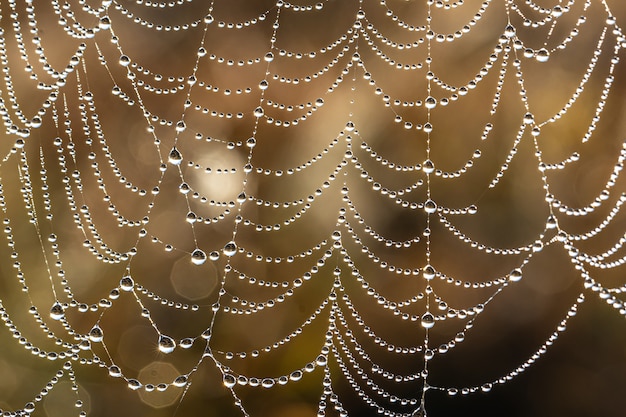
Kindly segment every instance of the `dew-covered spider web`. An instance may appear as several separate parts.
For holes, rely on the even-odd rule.
[[[0,205],[3,233],[0,249],[0,409],[3,416],[407,416],[622,416],[625,408],[626,376],[625,183],[622,172],[626,155],[626,72],[623,62],[626,37],[620,26],[626,6],[618,0],[333,0],[316,2],[276,0],[68,1],[1,0],[0,5],[0,114],[5,125],[0,147]]]

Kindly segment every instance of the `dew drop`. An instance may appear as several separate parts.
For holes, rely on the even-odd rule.
[[[127,381],[128,387],[129,389],[133,390],[137,390],[141,388],[142,386],[141,382],[135,379],[130,379]]]
[[[121,55],[119,59],[119,64],[124,67],[125,67],[129,66],[131,62],[130,58],[126,55]]]
[[[174,146],[170,152],[168,158],[169,163],[173,165],[180,165],[183,159],[182,155],[175,146]]]
[[[235,255],[237,251],[237,246],[235,242],[233,241],[231,241],[224,246],[223,251],[223,252],[225,255],[230,257]]]
[[[64,316],[64,311],[63,307],[59,302],[55,302],[52,306],[50,310],[50,317],[55,320],[61,320]]]
[[[188,349],[192,347],[194,342],[195,341],[191,338],[184,338],[179,342],[179,346],[184,349]]]
[[[109,375],[112,377],[121,377],[122,375],[121,369],[117,366],[115,365],[111,365],[108,369]]]
[[[523,118],[523,122],[526,124],[533,124],[534,122],[534,115],[531,113],[526,113]]]
[[[424,104],[427,109],[431,109],[435,108],[437,104],[437,100],[433,97],[432,96],[428,96],[425,100]]]
[[[509,38],[513,38],[516,34],[516,30],[514,26],[510,24],[508,24],[505,28],[504,35]]]
[[[353,122],[352,121],[348,121],[346,124],[346,128],[345,126],[346,131],[351,132],[355,130],[355,126]]]
[[[158,347],[159,351],[166,354],[173,352],[176,347],[176,342],[170,337],[165,335],[161,335],[159,336]]]
[[[548,50],[544,48],[541,48],[541,49],[537,51],[535,57],[538,62],[546,62],[549,60],[550,56],[550,54]]]
[[[204,251],[200,249],[196,249],[192,252],[191,257],[191,262],[195,265],[200,265],[204,264],[207,258],[207,256]]]
[[[509,280],[513,282],[517,282],[521,280],[522,278],[522,271],[520,268],[516,268],[511,271],[509,275]]]
[[[103,332],[99,325],[96,324],[89,332],[88,336],[90,340],[91,341],[96,343],[98,342],[102,342],[103,338]]]
[[[319,366],[326,366],[327,362],[327,357],[324,355],[320,354],[316,359],[316,364]]]
[[[430,174],[435,171],[435,166],[433,162],[429,159],[425,160],[427,161],[424,161],[422,169],[425,173]]]
[[[134,287],[134,283],[133,279],[129,276],[124,276],[120,281],[120,288],[124,291],[132,291]]]
[[[233,375],[229,374],[224,374],[223,379],[223,383],[226,388],[233,388],[236,384],[236,379]]]
[[[431,214],[435,213],[437,210],[437,205],[432,199],[428,199],[424,204],[424,211],[425,209],[426,213]]]
[[[274,379],[270,378],[264,378],[261,382],[261,386],[264,388],[268,389],[273,387],[275,383]]]
[[[264,59],[266,62],[270,62],[273,61],[274,57],[273,53],[272,52],[268,52],[265,56]]]
[[[266,90],[268,88],[269,84],[267,80],[262,80],[259,84],[259,88],[262,90]]]
[[[264,113],[264,109],[263,108],[259,106],[254,111],[254,116],[258,118],[263,117]]]
[[[435,268],[430,265],[426,265],[423,270],[423,277],[427,280],[431,280],[435,278],[436,274]]]
[[[293,381],[300,381],[303,375],[302,371],[298,370],[297,370],[295,371],[294,371],[290,374],[289,379]]]
[[[429,329],[433,327],[435,323],[435,319],[433,315],[429,312],[426,312],[421,318],[421,324],[423,328]]]
[[[220,253],[217,251],[211,251],[209,255],[209,259],[212,261],[217,261],[219,259]]]
[[[177,387],[183,387],[187,384],[188,378],[186,375],[179,375],[171,384]]]
[[[546,227],[548,229],[553,229],[557,228],[558,224],[557,218],[553,215],[550,215],[547,220]]]
[[[23,409],[25,412],[30,414],[31,413],[35,411],[35,404],[32,402],[27,402],[29,403],[25,404],[24,409]]]

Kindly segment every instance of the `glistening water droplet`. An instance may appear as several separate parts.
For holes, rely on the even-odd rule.
[[[223,383],[226,388],[233,388],[236,384],[236,379],[233,375],[229,374],[224,374],[223,379]]]
[[[541,48],[541,49],[537,51],[535,57],[538,62],[546,62],[549,60],[550,56],[550,52],[545,48]]]
[[[125,67],[129,66],[131,62],[130,58],[126,55],[121,55],[119,59],[119,63],[120,65]]]
[[[433,315],[429,312],[426,312],[421,318],[421,324],[423,328],[429,329],[433,327],[435,323],[435,319]]]
[[[55,302],[51,308],[50,311],[50,317],[55,320],[61,320],[64,316],[64,310],[62,306],[59,302]]]
[[[225,255],[230,257],[235,255],[237,251],[237,246],[235,242],[233,241],[231,241],[226,244],[223,249],[223,252]]]
[[[88,336],[90,340],[91,341],[96,343],[101,342],[102,342],[103,338],[103,332],[99,325],[95,324],[89,332]]]
[[[426,213],[431,214],[435,213],[437,210],[437,205],[432,199],[428,199],[424,204],[424,211],[425,209]]]
[[[159,335],[158,348],[162,353],[168,354],[174,351],[176,347],[176,342],[170,337],[165,335]]]
[[[134,283],[133,279],[129,276],[124,276],[120,281],[120,288],[124,291],[132,291],[134,287]]]
[[[179,375],[171,384],[177,387],[183,387],[187,384],[188,378],[186,375]]]
[[[516,34],[516,30],[514,26],[510,24],[508,24],[505,28],[504,35],[509,38],[511,38],[515,36]]]
[[[430,265],[426,265],[423,270],[422,274],[425,279],[427,280],[431,280],[436,277],[436,272],[434,268]]]
[[[522,278],[522,270],[518,268],[512,270],[509,275],[509,280],[513,282],[516,282],[521,280]]]
[[[191,257],[191,259],[192,263],[196,265],[200,265],[204,264],[207,258],[207,256],[204,251],[200,249],[196,249],[192,252]]]
[[[175,146],[171,149],[171,150],[168,157],[168,161],[173,165],[180,165],[183,159],[182,155]]]

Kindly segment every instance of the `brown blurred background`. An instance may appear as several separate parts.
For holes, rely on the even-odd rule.
[[[146,215],[152,189],[160,179],[159,165],[174,144],[175,128],[154,122],[154,137],[140,108],[110,94],[115,85],[138,101],[108,30],[99,31],[93,39],[75,40],[62,33],[51,5],[38,3],[35,8],[41,42],[50,65],[63,69],[81,41],[88,45],[78,70],[81,88],[92,92],[109,149],[124,177],[149,194],[143,198],[116,179],[95,137],[91,148],[81,128],[77,77],[71,73],[55,105],[61,116],[66,101],[76,150],[75,164],[64,149],[69,168],[82,172],[83,194],[76,193],[78,205],[86,204],[103,240],[115,251],[139,250],[129,266],[135,282],[164,298],[200,307],[198,313],[169,308],[141,296],[161,332],[177,339],[197,335],[209,325],[225,264],[224,256],[196,267],[189,262],[195,239],[184,217],[190,209],[203,218],[218,216],[224,209],[184,198],[178,190],[181,178],[171,164],[163,177],[146,231],[176,248],[170,252],[146,238],[136,241],[140,227],[118,227],[92,173],[90,153],[94,151],[110,198],[124,217],[139,220]],[[306,170],[289,175],[249,174],[246,194],[277,202],[304,200],[322,186],[347,150],[345,135],[333,143],[349,119],[356,124],[352,150],[368,173],[388,189],[403,189],[426,175],[390,170],[373,161],[361,147],[362,140],[385,159],[401,165],[421,164],[426,158],[426,134],[393,122],[396,113],[415,124],[426,122],[424,108],[386,107],[375,87],[404,102],[426,99],[425,70],[399,71],[376,56],[363,37],[323,53],[319,52],[351,28],[359,7],[357,1],[326,1],[322,10],[307,12],[282,9],[275,49],[298,52],[318,51],[315,58],[290,59],[277,53],[268,72],[299,80],[321,69],[347,44],[350,49],[323,76],[296,85],[269,79],[264,115],[280,120],[296,119],[321,97],[325,103],[306,120],[288,128],[259,122],[252,159],[255,168],[288,171],[321,153],[323,157]],[[473,239],[493,248],[519,247],[537,239],[549,213],[530,135],[525,134],[505,175],[494,190],[487,187],[510,151],[524,111],[513,67],[509,63],[498,111],[489,115],[501,59],[476,89],[452,104],[432,110],[431,156],[437,169],[454,172],[479,148],[482,154],[468,174],[458,179],[431,178],[432,197],[442,208],[479,207],[476,216],[447,216],[451,222]],[[212,117],[190,107],[185,114],[187,129],[178,139],[184,180],[206,198],[234,202],[241,189],[248,148],[235,145],[251,137],[266,63],[239,66],[236,61],[262,57],[269,48],[276,8],[271,1],[217,0],[205,44],[208,55],[200,60],[191,102],[218,112],[243,112],[243,118]],[[623,416],[625,407],[626,341],[624,317],[588,290],[587,299],[552,348],[523,374],[486,394],[452,397],[434,390],[426,394],[428,416]],[[583,280],[574,269],[562,245],[554,243],[535,255],[524,268],[524,279],[507,288],[489,303],[459,346],[429,362],[430,384],[446,387],[476,386],[502,377],[525,361],[551,334],[583,289]],[[237,244],[266,258],[298,255],[340,230],[344,245],[365,279],[389,300],[403,300],[425,289],[422,280],[385,271],[366,257],[337,220],[341,206],[348,209],[346,218],[366,245],[381,258],[405,268],[422,268],[426,262],[424,239],[408,248],[390,248],[368,236],[340,196],[344,181],[357,210],[371,228],[392,240],[405,241],[421,235],[427,223],[422,210],[404,209],[372,188],[350,162],[296,222],[275,232],[255,232],[254,227],[239,225]],[[211,343],[217,358],[243,375],[278,377],[316,358],[328,326],[328,308],[292,342],[258,358],[226,360],[221,352],[248,352],[275,343],[298,327],[331,292],[334,266],[341,268],[344,289],[374,331],[396,345],[422,345],[425,331],[416,323],[403,322],[369,298],[336,251],[315,275],[282,304],[250,316],[218,313]],[[609,33],[595,70],[576,104],[558,122],[545,126],[537,140],[546,162],[557,162],[578,151],[581,160],[547,174],[551,193],[571,207],[586,206],[596,197],[612,173],[625,137],[623,62],[615,67],[615,82],[596,130],[587,144],[581,141],[596,109],[609,67],[616,35]],[[25,140],[42,237],[57,233],[65,273],[77,299],[94,305],[117,286],[129,263],[105,264],[88,252],[69,212],[53,138],[60,136],[67,146],[68,134],[55,128],[49,108],[40,127]],[[107,12],[122,49],[135,63],[129,69],[160,88],[176,89],[192,71],[203,26],[184,31],[157,31],[132,22],[134,17],[172,26],[203,18],[209,2],[187,2],[172,9],[131,2],[112,3]],[[96,366],[74,365],[81,399],[90,416],[239,416],[213,362],[206,358],[186,391],[171,386],[165,393],[134,392]],[[601,1],[592,1],[588,11],[576,1],[546,42],[548,27],[526,28],[517,14],[510,15],[520,39],[531,48],[554,47],[566,36],[582,14],[588,19],[567,49],[554,52],[547,63],[521,58],[525,84],[535,121],[545,121],[566,103],[588,67],[607,15]],[[54,300],[36,229],[29,223],[20,192],[19,155],[13,155],[0,169],[8,213],[30,294],[21,293],[9,249],[1,244],[0,300],[23,335],[43,349],[55,350],[54,342],[41,333],[27,309],[32,302],[45,317]],[[192,348],[165,355],[156,350],[157,336],[130,293],[123,293],[101,319],[108,351],[127,377],[149,382],[169,382],[195,365],[204,347],[199,339]],[[504,2],[494,1],[469,33],[454,42],[432,43],[433,72],[452,86],[471,80],[486,62],[506,24]],[[4,330],[0,334],[0,410],[16,410],[32,399],[62,365],[62,361],[46,361],[28,353]],[[462,281],[483,282],[508,274],[524,257],[487,254],[460,242],[432,218],[432,263],[438,271]],[[315,416],[323,372],[319,369],[298,382],[269,389],[236,388],[251,416]],[[47,95],[25,76],[11,26],[9,3],[2,2],[2,23],[13,83],[24,114],[35,115]],[[238,253],[231,265],[259,280],[282,283],[302,275],[322,256],[323,250],[289,264],[256,262]],[[585,217],[558,215],[560,227],[573,234],[588,232],[602,222],[626,188],[620,178],[606,204]],[[187,86],[172,95],[138,89],[146,109],[168,120],[180,121]],[[205,252],[218,251],[232,238],[235,208],[222,222],[195,225],[197,243]],[[78,413],[69,381],[63,377],[32,415],[64,416]],[[399,43],[415,41],[421,35],[400,29],[378,2],[365,0],[366,17],[385,37]],[[444,33],[461,30],[482,4],[468,0],[454,10],[433,8],[433,30]],[[465,289],[434,280],[434,291],[457,310],[487,300],[495,288]],[[393,355],[369,342],[362,342],[372,358],[399,373],[419,372],[423,367],[422,355]],[[299,207],[271,209],[246,201],[241,214],[255,223],[273,225],[295,215]],[[230,273],[225,287],[229,294],[261,302],[278,295],[285,289],[249,285]],[[624,234],[625,214],[619,213],[605,232],[578,247],[592,255],[607,250]],[[334,387],[352,416],[377,415],[357,398],[331,361]],[[408,24],[424,25],[426,2],[389,0],[386,5]],[[45,221],[38,170],[40,149],[48,171],[53,221]],[[624,286],[623,269],[588,268],[593,278],[608,288]],[[431,345],[438,346],[463,328],[465,321],[449,320],[430,331]],[[380,48],[398,63],[423,62],[426,47],[398,50],[384,45]],[[75,331],[85,335],[101,313],[67,313]],[[420,383],[391,385],[381,378],[376,382],[400,396],[420,397]],[[363,78],[364,68],[354,66],[342,75],[358,43],[360,56],[377,87]],[[97,26],[99,20],[72,3],[73,17],[87,27]],[[219,28],[218,22],[247,22],[265,13],[266,20],[240,29]],[[34,52],[22,4],[17,6],[29,54]],[[608,4],[620,25],[626,20],[626,6],[616,0]],[[405,196],[408,201],[424,202],[427,188],[423,185]],[[56,321],[48,326],[65,341],[73,340]],[[162,75],[163,82],[142,74],[135,64]],[[4,156],[17,139],[7,134],[1,148]],[[268,106],[267,100],[297,106],[293,111]],[[486,122],[495,125],[486,142],[480,139]],[[426,306],[422,300],[407,311],[421,315]],[[210,54],[235,61],[234,66],[209,59]],[[94,353],[108,362],[107,352],[94,343]],[[327,89],[341,75],[343,80],[331,93]],[[433,97],[450,95],[433,86]],[[96,42],[108,67],[99,63]],[[238,174],[216,173],[236,166]],[[215,140],[195,140],[196,132]],[[555,1],[540,4],[549,9],[560,3]],[[522,5],[518,7],[530,16],[537,15]],[[44,73],[38,81],[51,82]]]

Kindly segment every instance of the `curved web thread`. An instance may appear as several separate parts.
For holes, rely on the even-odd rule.
[[[121,412],[113,405],[103,408],[87,385],[126,387],[142,400],[129,407],[136,414],[162,407],[169,416],[206,413],[206,392],[210,392],[210,413],[251,416],[282,412],[303,415],[443,416],[447,403],[501,389],[531,369],[560,344],[588,300],[601,300],[618,316],[624,316],[624,186],[621,174],[626,154],[619,117],[621,60],[626,39],[612,10],[604,0],[536,2],[496,1],[326,1],[317,3],[196,1],[1,3],[0,55],[4,74],[0,111],[6,127],[0,185],[5,240],[0,311],[9,335],[3,365],[16,395],[0,398],[5,415],[108,415]],[[11,368],[9,358],[31,352],[28,373]],[[507,358],[502,349],[530,338]],[[515,326],[537,328],[519,334]]]

